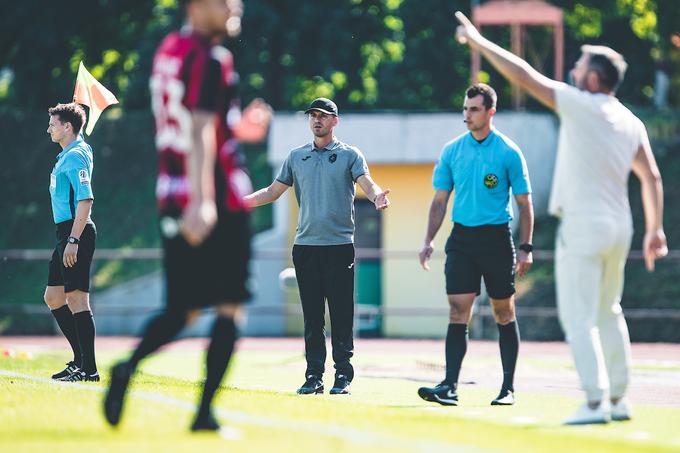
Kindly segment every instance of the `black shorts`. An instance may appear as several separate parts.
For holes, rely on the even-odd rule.
[[[445,247],[446,257],[445,270],[447,294],[453,294],[480,293],[481,281],[483,276],[488,296],[494,299],[506,299],[515,293],[514,279],[515,275],[515,251],[511,231],[508,224],[469,227],[456,223],[448,240]]]
[[[95,249],[97,232],[94,223],[87,223],[80,237],[80,241],[78,245],[77,261],[74,267],[65,267],[63,263],[63,256],[67,241],[72,229],[73,221],[69,220],[56,225],[56,246],[49,263],[48,281],[46,286],[64,286],[64,291],[67,293],[77,290],[88,292],[90,291],[90,272],[92,260]]]
[[[238,303],[248,300],[251,296],[247,286],[249,274],[249,263],[251,255],[249,217],[249,213],[220,213],[217,225],[208,238],[197,247],[191,247],[180,233],[171,238],[163,235],[165,279],[167,306],[171,308],[187,309],[207,307],[227,302]]]

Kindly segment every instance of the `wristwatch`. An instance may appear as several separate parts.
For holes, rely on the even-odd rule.
[[[531,253],[533,250],[533,245],[529,243],[524,243],[519,245],[519,250],[523,251],[527,253]]]
[[[69,236],[67,240],[68,243],[71,244],[79,244],[80,241],[79,238],[73,237],[74,236]]]

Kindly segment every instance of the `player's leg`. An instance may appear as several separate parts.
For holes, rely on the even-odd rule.
[[[90,271],[96,243],[96,230],[93,224],[87,224],[83,230],[78,247],[76,264],[71,267],[63,267],[64,289],[68,306],[73,314],[82,357],[80,370],[63,379],[67,381],[99,381],[99,375],[97,370],[95,354],[95,341],[96,331],[94,319],[89,301],[90,281]]]
[[[95,340],[96,330],[93,316],[89,302],[89,293],[81,290],[74,290],[66,293],[67,302],[69,307],[72,312],[80,345],[82,355],[80,370],[63,379],[69,381],[99,381],[99,375],[97,370],[95,354]]]
[[[428,401],[438,402],[443,405],[458,405],[457,385],[462,362],[467,351],[468,339],[468,325],[470,321],[475,297],[480,293],[481,286],[481,270],[470,249],[470,245],[474,242],[475,231],[464,228],[460,228],[456,225],[445,246],[446,256],[445,269],[446,289],[449,306],[449,323],[445,343],[446,374],[444,380],[439,384],[433,387],[421,387],[418,391],[419,396]]]
[[[518,325],[515,314],[515,309],[514,296],[503,299],[498,299],[490,298],[491,302],[493,313],[499,332],[499,346],[503,371],[503,380],[499,396],[490,403],[493,405],[510,405],[514,404],[514,375],[519,352],[520,334]]]
[[[598,324],[610,385],[610,397],[612,405],[612,420],[627,420],[631,418],[631,411],[628,403],[624,397],[628,386],[631,362],[631,352],[629,335],[627,326],[620,303],[624,285],[624,269],[630,245],[630,230],[623,232],[623,237],[620,243],[606,256],[603,270],[602,293],[598,317]]]
[[[327,289],[327,294],[331,326],[331,333],[332,355],[335,366],[335,381],[330,394],[348,394],[354,375],[354,370],[350,360],[353,355],[354,289],[355,252],[353,244],[342,245],[327,247],[327,255],[326,264],[323,268],[324,272],[324,285]]]
[[[230,362],[235,346],[237,338],[236,320],[240,317],[240,303],[227,303],[217,306],[217,315],[212,329],[210,343],[206,355],[206,376],[199,406],[195,420],[191,426],[192,431],[206,430],[211,431],[219,429],[219,425],[212,413],[211,407],[214,396],[221,383]]]
[[[590,247],[590,242],[584,242],[584,236],[593,237],[594,231],[583,230],[580,223],[565,225],[564,220],[558,233],[555,266],[558,311],[559,319],[572,352],[575,365],[583,388],[586,393],[587,403],[564,423],[573,424],[605,423],[609,421],[609,413],[608,404],[601,404],[608,393],[608,378],[597,324],[598,308],[601,295],[602,261],[597,253],[588,254],[595,247]]]
[[[63,286],[47,286],[45,291],[44,298],[45,302],[50,309],[60,329],[71,347],[73,354],[73,359],[66,364],[65,369],[52,375],[52,379],[60,380],[68,376],[77,370],[81,365],[82,355],[74,318],[66,302],[66,297]]]
[[[490,404],[495,405],[514,405],[514,375],[518,356],[520,339],[519,330],[515,312],[515,255],[510,228],[494,229],[489,232],[488,243],[492,248],[489,252],[480,257],[480,264],[490,302],[499,333],[499,346],[503,371],[503,380],[499,394]]]
[[[326,357],[325,328],[325,290],[323,286],[323,278],[321,257],[325,247],[304,246],[294,245],[292,253],[303,312],[304,325],[305,354],[307,366],[305,372],[305,382],[298,390],[298,394],[314,394],[323,392],[323,384],[322,380]]]

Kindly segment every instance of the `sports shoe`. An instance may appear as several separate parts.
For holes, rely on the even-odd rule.
[[[515,404],[514,391],[507,389],[501,389],[499,394],[491,403],[492,406],[507,406]]]
[[[100,377],[97,371],[91,374],[78,369],[74,372],[65,378],[61,379],[62,382],[78,382],[82,381],[87,382],[100,382]]]
[[[336,376],[334,384],[329,393],[335,395],[340,394],[350,394],[350,389],[351,381],[345,374]]]
[[[114,427],[119,423],[123,407],[125,394],[130,381],[131,373],[129,368],[126,362],[117,363],[111,370],[110,377],[110,384],[104,402],[104,411],[106,420]]]
[[[583,404],[572,416],[564,421],[563,424],[568,425],[607,424],[611,419],[610,408],[608,402],[602,402],[597,408],[593,409],[590,408],[587,403]]]
[[[297,394],[303,395],[312,394],[322,394],[324,389],[322,380],[317,376],[311,375],[306,377],[307,378],[304,384],[297,390]]]
[[[191,432],[204,431],[219,431],[221,427],[211,412],[206,413],[208,414],[197,414],[196,418],[191,427]]]
[[[611,409],[611,421],[624,421],[631,420],[632,416],[632,412],[630,404],[626,398],[621,398],[616,404],[612,404]]]
[[[57,373],[53,374],[51,378],[55,380],[61,380],[69,376],[73,373],[79,369],[75,362],[71,361],[66,364],[66,368],[63,370]]]
[[[435,387],[422,387],[418,389],[418,395],[423,399],[427,401],[434,402],[447,406],[458,406],[458,397],[456,387],[449,384],[443,381]]]

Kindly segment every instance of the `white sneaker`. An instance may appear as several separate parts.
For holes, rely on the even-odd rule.
[[[630,404],[626,398],[621,398],[616,404],[612,404],[611,409],[611,419],[614,421],[624,421],[631,420],[632,416],[632,412]]]
[[[595,409],[591,409],[587,403],[583,404],[572,416],[564,421],[563,424],[568,425],[604,424],[608,423],[611,419],[611,414],[610,407],[608,402],[603,402]]]

